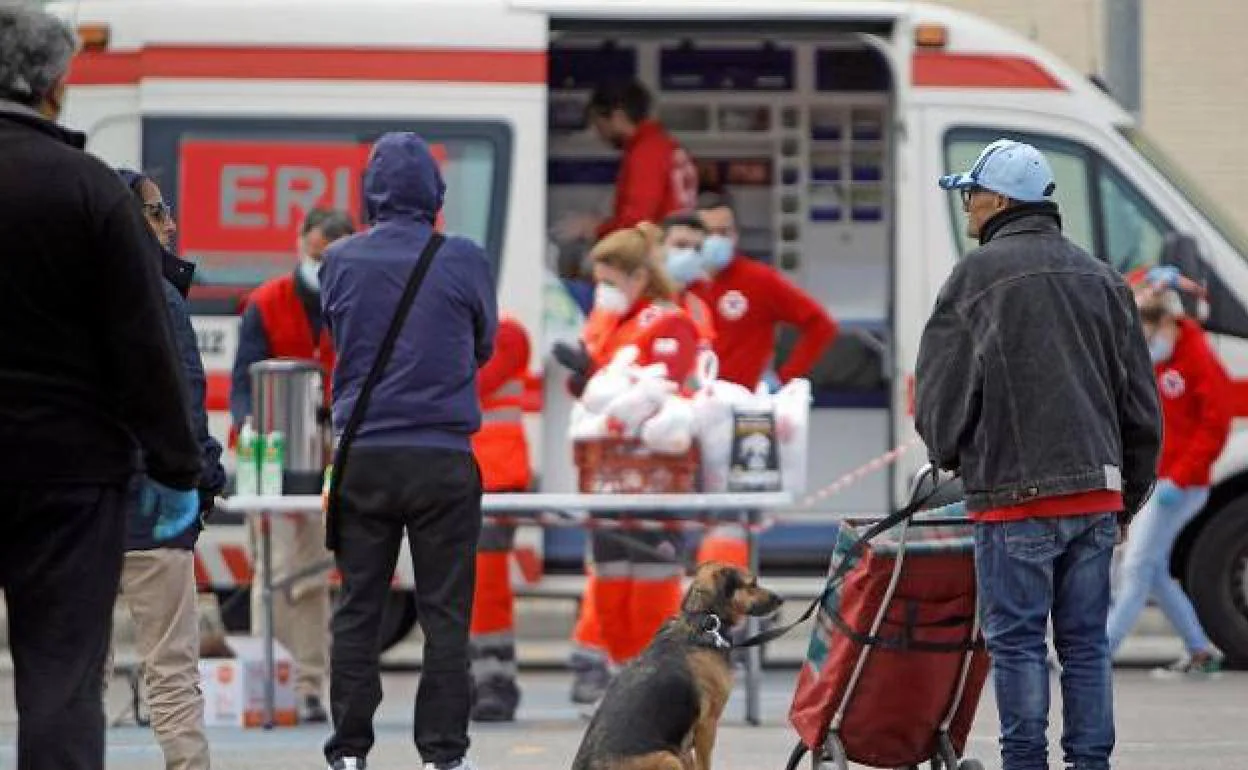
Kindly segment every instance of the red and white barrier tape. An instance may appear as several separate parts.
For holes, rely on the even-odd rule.
[[[830,484],[806,496],[796,507],[803,508],[814,505],[819,502],[842,492],[873,473],[884,469],[896,462],[908,452],[922,443],[919,438],[915,437],[904,443],[845,474]]]
[[[728,524],[741,527],[755,533],[765,532],[774,526],[775,520],[768,518],[751,525],[740,524],[734,520],[710,517],[659,520],[647,518],[624,517],[618,518],[598,518],[586,516],[571,516],[545,513],[534,516],[501,516],[491,515],[484,518],[488,523],[504,526],[534,525],[556,528],[582,528],[590,530],[634,531],[651,532],[678,532],[701,531],[717,526]]]

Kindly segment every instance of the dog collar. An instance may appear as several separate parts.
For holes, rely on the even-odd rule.
[[[722,620],[716,615],[708,612],[699,625],[700,639],[709,646],[719,650],[731,650],[732,644],[722,633],[724,625]]]

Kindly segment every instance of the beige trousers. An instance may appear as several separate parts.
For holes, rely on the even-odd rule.
[[[199,625],[193,554],[189,550],[161,548],[152,550],[127,552],[119,592],[134,621],[137,651],[142,659],[147,701],[155,734],[164,755],[167,770],[209,770],[209,748],[204,729],[204,701],[199,685]]]
[[[327,569],[299,579],[285,589],[276,588],[274,598],[275,638],[289,650],[296,664],[296,693],[301,698],[312,695],[322,698],[328,663],[330,605]],[[324,544],[324,528],[320,514],[292,516],[275,515],[270,518],[272,535],[271,547],[274,583],[280,583],[290,576],[332,559]],[[265,619],[260,581],[263,571],[260,531],[261,519],[252,518],[251,531],[255,570],[252,592],[252,633],[263,635]]]

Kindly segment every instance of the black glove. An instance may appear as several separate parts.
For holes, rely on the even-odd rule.
[[[583,376],[587,375],[592,365],[587,349],[582,342],[572,343],[561,341],[555,344],[553,348],[553,355],[556,361],[574,373]]]
[[[570,377],[568,383],[568,388],[571,395],[577,399],[581,398],[588,383],[588,377],[586,373],[574,372]]]

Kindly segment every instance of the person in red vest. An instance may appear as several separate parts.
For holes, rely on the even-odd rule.
[[[645,551],[629,547],[620,535],[591,533],[592,560],[578,622],[573,632],[573,702],[590,704],[601,698],[611,677],[608,667],[619,668],[635,657],[648,643],[663,621],[675,613],[679,606],[683,566],[679,558],[683,538],[675,534],[645,532],[625,536],[643,544]],[[639,364],[665,363],[670,380],[686,387],[693,379],[700,340],[696,324],[677,303],[678,288],[666,271],[663,250],[663,230],[648,222],[616,232],[599,242],[591,252],[596,282],[594,338],[586,341],[590,359],[588,375],[611,360],[620,349],[632,345],[639,350]],[[670,552],[671,558],[659,559],[653,551]]]
[[[514,545],[515,527],[485,524],[481,532],[476,560],[476,583],[470,630],[472,676],[475,694],[471,718],[479,722],[513,722],[520,698],[517,676],[514,629],[514,597],[510,574],[510,561]],[[482,410],[482,427],[472,440],[472,449],[481,470],[484,491],[488,493],[528,492],[532,481],[529,451],[522,419],[522,399],[531,351],[529,336],[521,322],[505,315],[500,319],[493,355],[478,372],[478,389]]]
[[[719,360],[719,377],[753,390],[773,363],[777,328],[783,323],[797,328],[800,336],[787,359],[776,373],[781,383],[807,375],[837,336],[837,324],[818,301],[785,279],[776,269],[739,253],[737,246],[737,222],[731,198],[724,193],[710,192],[699,197],[698,211],[708,233],[702,248],[704,267],[710,279],[693,285],[692,289],[712,310],[716,335],[714,348]],[[698,561],[724,561],[744,568],[749,557],[745,533],[741,527],[727,525],[710,529],[699,548]]]
[[[592,94],[587,109],[589,123],[601,139],[622,153],[615,189],[612,215],[604,220],[589,214],[574,214],[564,219],[557,228],[561,241],[596,241],[618,230],[634,227],[642,222],[660,223],[670,214],[693,209],[696,200],[698,185],[698,171],[689,153],[677,143],[651,115],[653,99],[647,89],[637,81],[601,84]]]
[[[349,213],[316,208],[307,214],[299,236],[300,260],[294,271],[267,281],[251,293],[242,316],[230,396],[230,406],[235,430],[253,415],[249,366],[259,361],[275,358],[293,358],[317,361],[323,370],[327,398],[334,362],[333,346],[321,318],[319,270],[326,249],[334,242],[353,233],[354,229]],[[278,591],[274,597],[275,637],[292,652],[298,672],[296,685],[301,721],[316,723],[328,721],[321,699],[328,655],[329,588],[326,576],[313,576],[295,582],[289,591]],[[323,545],[323,527],[317,519],[302,515],[295,517],[277,517],[271,520],[273,579],[278,582],[330,558]],[[259,586],[252,586],[252,618],[263,619]],[[252,622],[253,633],[261,631],[260,620]],[[257,575],[262,566],[256,557]]]

